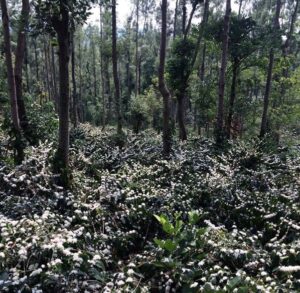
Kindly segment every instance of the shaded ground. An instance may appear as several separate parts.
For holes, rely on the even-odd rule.
[[[65,191],[56,185],[57,179],[50,171],[49,163],[55,147],[50,143],[44,143],[35,148],[28,148],[25,164],[16,168],[12,167],[4,146],[1,147],[0,180],[0,286],[1,292],[110,292],[278,292],[300,292],[300,204],[299,200],[300,180],[299,149],[281,149],[275,154],[262,154],[254,144],[230,146],[222,153],[216,150],[210,141],[193,139],[184,144],[176,144],[172,159],[168,161],[161,158],[160,137],[151,131],[135,136],[129,133],[127,143],[121,151],[115,144],[115,138],[110,131],[105,132],[86,126],[82,126],[72,133],[71,160],[74,184],[70,191]]]

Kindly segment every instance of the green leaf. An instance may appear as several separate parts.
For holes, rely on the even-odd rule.
[[[176,249],[178,244],[170,239],[164,240],[160,240],[156,238],[155,237],[154,241],[161,249],[166,250],[170,253],[174,252]]]
[[[189,223],[193,225],[197,224],[201,217],[201,216],[198,211],[192,211],[188,212]]]
[[[230,289],[234,289],[235,288],[240,284],[241,284],[242,280],[240,277],[236,277],[232,279],[231,279],[228,284],[228,286]]]
[[[155,217],[160,223],[161,224],[163,229],[167,234],[174,235],[175,231],[175,229],[173,225],[172,225],[167,217],[163,215],[159,216],[158,215],[154,215]]]

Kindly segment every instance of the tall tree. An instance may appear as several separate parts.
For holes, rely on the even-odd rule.
[[[4,39],[4,48],[6,60],[8,87],[11,105],[11,113],[13,124],[15,131],[20,132],[20,123],[18,111],[16,88],[13,65],[12,62],[11,38],[10,33],[10,24],[6,0],[1,0],[2,20],[3,31]]]
[[[229,30],[230,26],[231,6],[231,0],[226,0],[226,10],[224,20],[223,30],[222,43],[222,53],[221,66],[219,76],[218,100],[216,128],[216,144],[222,144],[224,140],[224,105],[225,83],[225,77],[227,64],[228,54],[228,50]]]
[[[159,77],[159,89],[163,97],[163,151],[164,155],[168,156],[170,155],[172,142],[170,122],[170,99],[171,95],[166,85],[164,76],[165,72],[166,47],[167,37],[167,0],[162,0],[161,8],[162,16],[161,31],[160,54]]]
[[[209,0],[206,0],[204,6],[203,18],[198,27],[199,28],[197,40],[196,42],[189,36],[192,20],[198,6],[201,1],[193,1],[193,5],[187,22],[187,12],[186,1],[182,1],[181,5],[183,10],[182,23],[182,31],[181,38],[177,38],[173,44],[171,55],[171,57],[168,62],[168,70],[171,86],[175,93],[177,102],[177,117],[179,129],[179,137],[182,141],[187,139],[187,133],[185,125],[185,112],[187,91],[190,77],[192,73],[202,39],[204,31],[208,18]]]
[[[20,121],[20,125],[22,129],[26,132],[28,126],[28,122],[24,100],[23,95],[23,86],[22,71],[24,60],[26,49],[26,30],[28,26],[28,20],[29,16],[30,8],[29,0],[22,0],[22,9],[20,18],[19,22],[18,35],[16,52],[15,61],[15,68],[14,73],[17,99],[18,107],[18,112]]]
[[[59,171],[64,171],[68,168],[69,158],[69,101],[70,97],[69,92],[69,70],[70,48],[70,37],[69,24],[70,26],[68,0],[60,0],[58,10],[59,8],[59,13],[52,16],[52,21],[53,27],[56,32],[59,50],[59,89],[60,93],[59,106],[59,142],[57,152],[56,154],[57,158],[57,163],[59,163]]]
[[[122,124],[121,107],[121,103],[120,84],[118,72],[118,61],[117,40],[117,29],[116,4],[116,0],[112,0],[112,53],[113,73],[115,89],[115,100],[117,119],[117,133],[120,134],[122,133]]]
[[[267,134],[268,130],[268,116],[269,102],[272,84],[273,67],[274,63],[274,47],[272,44],[272,46],[269,53],[269,62],[267,75],[267,79],[265,89],[263,108],[263,112],[261,121],[260,138],[262,138]],[[275,14],[273,22],[273,33],[276,41],[277,35],[278,33],[280,28],[279,19],[281,8],[281,4],[282,6],[281,0],[277,0],[276,3],[276,7]]]
[[[72,77],[72,87],[73,93],[72,91],[73,101],[73,105],[72,109],[73,115],[73,119],[74,127],[77,127],[78,125],[78,103],[77,90],[77,86],[75,70],[76,65],[75,54],[75,46],[74,29],[72,32],[72,40],[71,47],[72,45],[71,52],[71,59]]]
[[[4,49],[6,60],[7,73],[8,89],[10,98],[11,110],[11,114],[13,125],[13,131],[15,135],[15,140],[14,145],[16,153],[15,156],[15,163],[21,163],[24,157],[24,153],[23,149],[21,127],[19,117],[16,86],[13,66],[12,59],[11,40],[9,28],[10,24],[6,0],[2,0],[0,1],[2,13],[2,21],[4,40]]]
[[[139,53],[139,23],[140,5],[140,0],[136,0],[136,41],[135,39],[136,44],[134,45],[136,45],[135,50],[136,48],[135,57],[136,74],[135,89],[135,95],[136,97],[139,93],[140,95],[140,85],[139,87],[140,81],[139,83],[140,77],[139,66],[140,62]]]

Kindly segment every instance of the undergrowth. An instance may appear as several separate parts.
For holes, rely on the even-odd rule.
[[[51,172],[50,164],[55,148],[51,141],[45,141],[36,146],[27,147],[25,161],[16,168],[9,160],[10,154],[5,145],[5,135],[1,133],[0,158],[0,292],[7,292],[300,292],[300,278],[300,208],[299,197],[300,183],[299,148],[283,148],[271,153],[264,153],[253,143],[234,143],[222,152],[209,140],[193,138],[186,143],[176,143],[171,160],[164,160],[161,154],[161,139],[155,132],[146,131],[136,135],[128,132],[121,149],[111,129],[104,131],[86,125],[82,125],[71,133],[71,165],[73,184],[71,190],[63,190],[57,183],[57,176]]]

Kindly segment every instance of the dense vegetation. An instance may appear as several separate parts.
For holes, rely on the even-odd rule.
[[[199,292],[287,292],[298,291],[300,287],[299,222],[300,215],[299,196],[300,183],[299,148],[282,148],[276,153],[262,153],[255,143],[234,143],[221,153],[211,140],[194,137],[184,144],[176,143],[172,160],[165,160],[161,155],[160,138],[151,129],[136,136],[128,130],[126,144],[121,150],[115,143],[115,137],[111,130],[103,131],[87,125],[82,125],[71,133],[71,164],[73,172],[73,186],[68,192],[56,184],[57,176],[51,172],[49,165],[54,148],[53,142],[46,141],[35,147],[28,148],[24,162],[16,168],[7,159],[2,163],[0,173],[1,195],[1,290],[28,292],[74,292],[100,292],[97,290],[128,292],[136,290],[143,292]],[[6,147],[1,146],[1,155],[8,156]]]
[[[299,0],[225,0],[138,0],[126,1],[133,9],[127,19],[119,19],[121,0],[58,0],[30,1],[0,0],[1,13],[0,58],[0,87],[0,292],[42,293],[105,292],[300,292],[300,175],[299,16]]]

